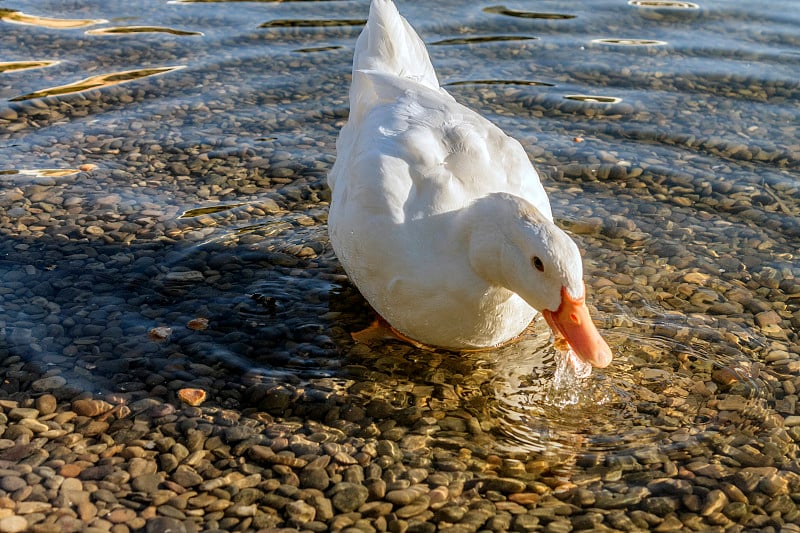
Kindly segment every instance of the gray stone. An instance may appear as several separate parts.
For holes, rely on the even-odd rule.
[[[307,488],[311,488],[321,490],[326,490],[330,483],[330,480],[327,471],[323,468],[309,468],[307,467],[300,471],[298,475],[302,487]]]
[[[705,499],[705,502],[701,511],[702,516],[709,516],[722,510],[728,503],[728,498],[722,490],[716,489],[709,492]]]
[[[22,488],[28,486],[25,480],[17,476],[13,475],[5,475],[0,478],[0,489],[1,489],[7,492],[14,492]]]
[[[162,479],[160,475],[155,473],[149,473],[134,477],[133,476],[131,483],[133,490],[146,493],[151,494],[157,491]]]
[[[367,488],[361,485],[345,482],[341,482],[333,487],[331,500],[334,507],[342,513],[348,513],[356,510],[366,502],[369,494]]]
[[[523,492],[526,488],[526,484],[522,480],[511,478],[488,478],[484,480],[484,490],[494,490],[506,494],[510,494]]]
[[[185,488],[193,487],[202,483],[204,478],[195,471],[191,467],[184,465],[180,465],[171,475],[172,480]]]
[[[31,384],[31,388],[35,391],[40,392],[56,390],[66,385],[67,384],[67,380],[61,376],[51,376],[42,378],[35,381]]]
[[[643,499],[640,505],[641,509],[654,515],[663,517],[670,513],[675,512],[678,506],[678,501],[674,498],[663,496],[656,496]]]
[[[187,533],[187,529],[183,522],[175,518],[163,516],[155,517],[147,521],[146,526],[146,533]]]

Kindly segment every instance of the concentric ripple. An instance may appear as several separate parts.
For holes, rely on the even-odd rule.
[[[546,325],[539,320],[533,327],[531,336],[517,344],[498,350],[491,358],[495,372],[493,379],[482,384],[481,391],[487,398],[482,418],[497,421],[494,430],[503,446],[512,451],[564,458],[581,455],[671,453],[734,428],[739,433],[755,433],[770,421],[770,388],[749,358],[742,353],[721,357],[711,343],[697,339],[687,343],[646,335],[639,331],[616,328],[605,335],[616,354],[611,366],[602,370],[594,369],[590,376],[582,379],[571,376],[562,387],[555,386],[554,376],[564,355],[553,348]]]

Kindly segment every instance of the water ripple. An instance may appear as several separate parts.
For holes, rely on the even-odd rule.
[[[311,53],[324,52],[338,50],[343,48],[342,46],[334,45],[324,46],[301,48],[295,49],[294,52],[301,53]]]
[[[595,104],[613,104],[621,102],[623,98],[608,96],[594,95],[574,94],[562,96],[565,99],[578,101]]]
[[[259,28],[267,28],[284,27],[295,28],[318,27],[335,27],[362,26],[366,23],[366,19],[335,19],[331,20],[321,19],[278,19],[266,22],[260,25]]]
[[[320,2],[334,2],[338,0],[171,0],[167,3],[176,4],[193,4],[216,3],[288,3],[311,2],[317,3]]]
[[[555,87],[555,85],[551,83],[528,80],[465,80],[461,81],[458,81],[443,83],[442,86],[454,86],[477,85],[512,85],[535,86]]]
[[[180,36],[203,36],[203,32],[173,29],[175,28],[152,26],[120,26],[116,27],[112,27],[95,29],[86,31],[87,35],[117,35],[139,33],[165,33]]]
[[[184,68],[184,66],[172,66],[168,67],[128,70],[89,77],[73,83],[44,89],[12,98],[9,101],[22,101],[37,98],[56,96],[78,93],[94,89],[108,87],[147,77],[154,76],[177,70]]]
[[[653,9],[699,9],[699,5],[692,2],[668,0],[629,0],[628,4],[638,7]]]
[[[37,168],[0,170],[0,181],[8,179],[12,179],[17,182],[22,182],[31,180],[37,178],[58,178],[74,176],[82,172],[93,170],[96,166],[89,164],[74,169],[52,168]]]
[[[549,13],[514,10],[501,5],[502,6],[492,6],[484,8],[484,12],[492,14],[496,14],[519,18],[533,19],[552,20],[563,20],[576,18],[576,16],[569,14]]]
[[[497,36],[463,37],[444,39],[429,43],[433,45],[452,45],[475,44],[490,42],[521,41],[538,40],[538,37],[523,36],[509,35],[507,36],[499,35]]]
[[[534,324],[531,336],[518,345],[498,350],[492,359],[496,375],[480,386],[488,401],[478,409],[497,422],[495,430],[508,449],[563,457],[570,454],[643,453],[647,450],[679,450],[696,443],[730,425],[742,432],[757,432],[771,420],[771,386],[746,354],[731,346],[723,356],[718,347],[697,337],[682,342],[648,334],[637,328],[617,327],[606,336],[616,352],[614,365],[575,383],[578,389],[569,390],[570,401],[563,401],[563,391],[553,390],[553,368],[561,356],[549,343],[549,333],[542,324]]]
[[[634,39],[612,38],[600,38],[592,40],[593,43],[614,45],[617,46],[658,46],[667,45],[668,43],[664,41],[647,39]]]
[[[0,9],[0,21],[14,24],[29,25],[53,29],[73,29],[108,22],[104,19],[69,19],[46,17],[28,14],[18,11],[7,9]]]
[[[0,73],[4,73],[41,68],[57,65],[60,61],[41,60],[43,61],[22,61],[0,62]]]

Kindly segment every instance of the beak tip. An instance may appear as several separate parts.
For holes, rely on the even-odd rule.
[[[595,368],[605,368],[610,365],[613,359],[610,349],[606,345],[606,349],[596,353],[594,357],[590,362]]]

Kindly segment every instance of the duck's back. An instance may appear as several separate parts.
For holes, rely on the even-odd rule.
[[[508,192],[522,197],[534,204],[546,217],[551,218],[549,202],[537,175],[521,145],[479,114],[456,102],[440,85],[424,44],[411,26],[399,13],[391,0],[372,0],[368,21],[356,42],[350,98],[350,116],[337,141],[337,160],[328,178],[328,182],[335,195],[340,181],[352,186],[364,179],[363,187],[376,186],[382,192],[386,187],[374,182],[384,176],[374,167],[391,157],[400,159],[408,165],[407,182],[402,188],[394,179],[390,185],[393,192],[414,188],[416,198],[406,204],[413,207],[409,213],[434,213],[444,209],[457,209],[490,192]],[[353,172],[362,167],[366,172]]]

